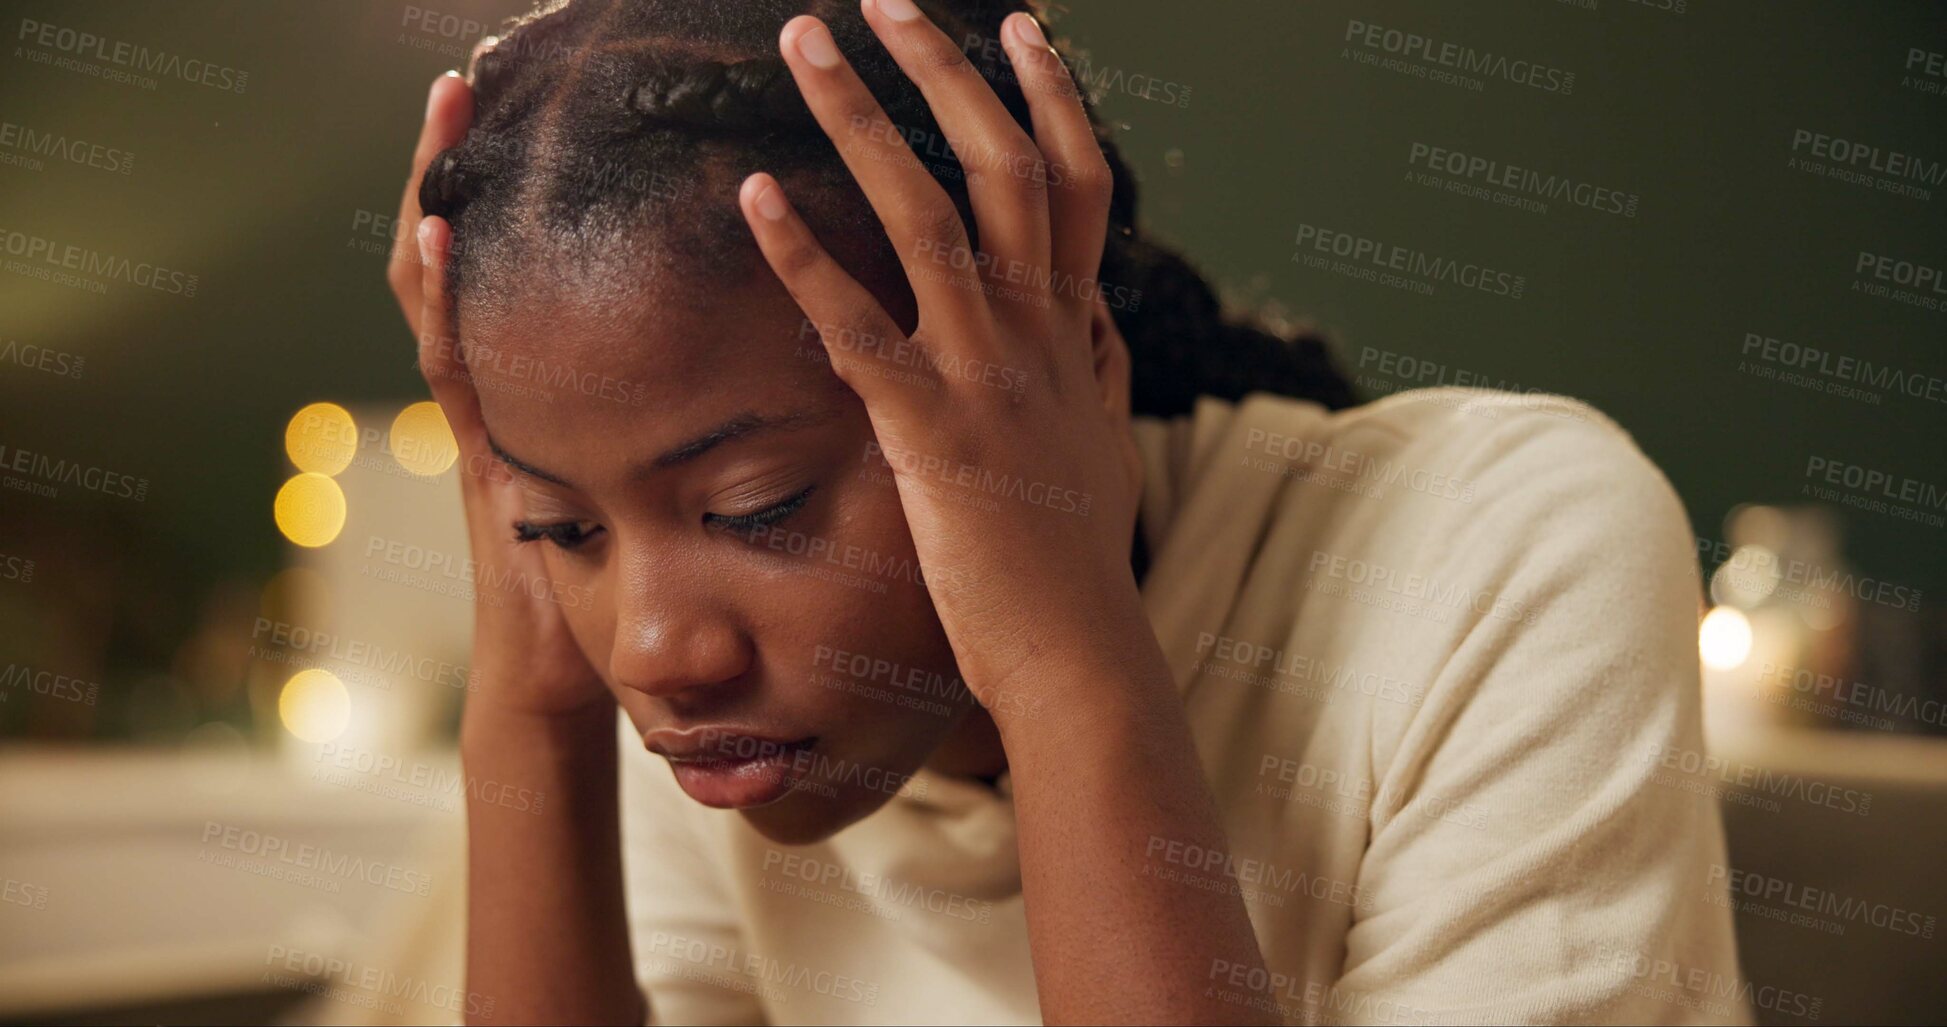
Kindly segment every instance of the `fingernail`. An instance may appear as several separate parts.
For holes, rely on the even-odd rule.
[[[802,56],[816,67],[828,70],[836,67],[841,63],[842,58],[829,31],[821,24],[817,24],[800,34],[797,41],[797,46]]]
[[[1032,46],[1044,48],[1049,45],[1037,21],[1031,14],[1017,13],[1013,18],[1016,32],[1022,40]]]
[[[756,198],[755,204],[760,214],[768,220],[777,221],[784,219],[788,209],[780,189],[773,184],[766,184],[761,189]]]
[[[907,22],[920,16],[922,11],[910,0],[875,0],[881,12],[898,22]]]
[[[437,77],[429,89],[425,115],[425,120],[430,120],[433,114],[434,105],[440,82],[444,80],[450,72]]]
[[[431,249],[429,238],[430,223],[422,219],[415,232],[422,264],[427,265],[432,264]]]

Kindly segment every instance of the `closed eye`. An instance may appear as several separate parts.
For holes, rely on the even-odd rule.
[[[704,514],[704,521],[709,526],[745,537],[751,537],[763,530],[777,524],[802,509],[815,489],[815,485],[806,488],[795,496],[776,505],[750,514],[734,515]]]
[[[600,525],[590,521],[569,521],[541,524],[523,521],[514,524],[516,544],[545,540],[564,550],[574,550],[606,530]]]

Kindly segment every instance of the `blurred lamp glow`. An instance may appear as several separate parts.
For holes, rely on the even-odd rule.
[[[431,477],[442,473],[457,460],[457,442],[437,403],[430,401],[422,401],[410,405],[400,412],[392,425],[389,444],[393,456],[402,467],[414,474]]]
[[[313,743],[331,742],[340,736],[348,725],[350,714],[349,696],[344,685],[336,676],[325,670],[313,668],[298,672],[287,681],[280,694],[278,704],[280,718],[286,730],[301,740]]]
[[[1734,545],[1760,545],[1773,550],[1783,550],[1791,540],[1791,519],[1784,511],[1776,507],[1757,504],[1739,504],[1725,519],[1726,538]]]
[[[1699,632],[1699,648],[1704,664],[1716,670],[1732,670],[1742,665],[1749,657],[1754,642],[1750,621],[1740,610],[1726,606],[1720,606],[1711,610],[1702,621]]]
[[[341,406],[326,401],[304,406],[293,416],[286,429],[285,440],[287,456],[300,471],[336,475],[349,466],[357,447],[357,428],[351,414]]]
[[[1805,624],[1816,631],[1830,631],[1840,626],[1849,616],[1847,596],[1831,591],[1815,594],[1814,600],[1797,604],[1795,608]]]
[[[292,543],[307,547],[320,547],[333,541],[342,529],[346,518],[346,502],[343,492],[332,478],[320,473],[307,472],[294,476],[279,490],[274,503],[274,516],[280,530]]]
[[[1738,547],[1727,561],[1718,568],[1711,578],[1709,592],[1714,602],[1747,608],[1756,607],[1776,591],[1782,579],[1780,556],[1768,546],[1747,544]]]

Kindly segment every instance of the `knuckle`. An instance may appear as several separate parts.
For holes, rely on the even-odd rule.
[[[880,318],[862,306],[847,306],[837,321],[840,331],[850,331],[856,339],[865,339],[875,345],[885,340],[879,337],[884,331],[884,323],[880,323]]]
[[[1033,198],[1046,195],[1049,178],[1049,163],[1030,142],[1025,148],[1019,148],[1015,151],[1022,156],[1012,164],[1019,170],[1015,177],[1024,191]]]
[[[956,74],[979,74],[977,70],[965,52],[948,38],[942,37],[924,40],[920,45],[918,52],[919,61],[925,68]]]
[[[882,319],[873,311],[856,304],[847,306],[833,318],[820,324],[821,333],[829,343],[845,348],[879,352],[889,340],[883,337],[886,330]]]
[[[1113,189],[1113,176],[1106,163],[1098,154],[1094,160],[1083,162],[1070,168],[1067,178],[1075,190],[1082,193],[1099,197],[1106,201]]]
[[[798,278],[806,275],[821,265],[825,257],[822,248],[808,240],[800,239],[784,245],[777,255],[776,264],[780,276],[786,278]]]
[[[950,200],[941,197],[916,204],[909,213],[908,222],[915,237],[938,244],[956,244],[965,238],[965,227],[959,211]]]
[[[992,141],[984,144],[978,153],[971,156],[962,155],[963,164],[968,165],[970,170],[989,170],[1001,173],[995,176],[1011,183],[1013,187],[1030,196],[1041,194],[1045,189],[1050,168],[1047,160],[1032,139],[1018,129],[1000,135]]]
[[[876,100],[870,94],[857,91],[847,91],[840,97],[836,106],[836,117],[845,128],[847,141],[854,146],[872,145],[874,141],[888,138],[889,122]]]

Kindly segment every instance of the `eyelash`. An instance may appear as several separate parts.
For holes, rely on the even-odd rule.
[[[718,528],[743,537],[754,536],[758,531],[775,525],[802,509],[815,489],[815,486],[809,486],[792,498],[769,508],[748,515],[730,516],[705,514],[705,522]]]
[[[545,539],[561,549],[569,551],[576,549],[602,530],[599,526],[590,531],[583,531],[579,520],[549,524],[537,524],[522,521],[515,524],[515,542],[519,544],[529,543]]]
[[[775,525],[801,510],[815,489],[812,485],[784,502],[751,514],[732,516],[705,514],[706,524],[742,537],[754,536],[758,531]],[[538,524],[523,521],[515,523],[515,543],[522,544],[545,540],[565,551],[574,551],[603,530],[598,524],[593,530],[583,531],[581,525],[586,522],[571,521],[548,524]]]

